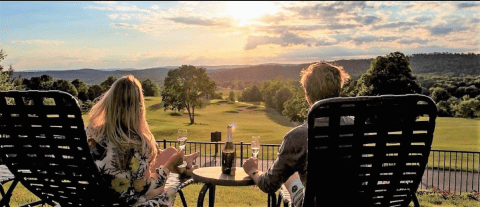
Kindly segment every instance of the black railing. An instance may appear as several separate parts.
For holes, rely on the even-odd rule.
[[[196,159],[196,163],[199,167],[203,167],[220,166],[222,150],[224,146],[224,142],[187,142],[185,149],[185,154],[190,154],[196,152],[200,152],[200,156]],[[258,152],[259,166],[259,170],[265,171],[272,165],[274,161],[277,157],[277,153],[280,145],[276,144],[261,144],[259,154]],[[252,156],[250,147],[250,143],[245,143],[242,142],[234,144],[237,158],[236,161],[236,167],[242,167],[244,161]],[[178,148],[178,142],[170,140],[157,141],[158,144],[159,142],[159,146],[164,148],[173,147]]]
[[[431,150],[427,167],[424,174],[422,181],[419,187],[425,189],[435,188],[438,190],[444,190],[453,192],[480,191],[480,152],[466,151],[433,150]]]
[[[480,192],[480,152],[463,151],[431,150],[427,167],[426,168],[419,188],[424,189],[430,189],[435,188],[438,190],[445,190],[457,193],[468,191],[475,191]],[[223,142],[187,142],[186,147],[186,154],[200,152],[200,156],[195,163],[201,167],[220,166],[221,160],[221,154],[224,144]],[[265,171],[271,166],[276,158],[280,145],[278,144],[261,144],[260,151],[258,155],[260,170]],[[245,159],[251,157],[250,143],[241,143],[235,143],[235,149],[237,153],[236,167],[241,167]],[[161,147],[165,148],[170,147],[178,148],[178,141],[164,140],[162,141],[157,141]]]

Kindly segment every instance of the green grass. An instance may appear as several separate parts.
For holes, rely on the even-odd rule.
[[[432,145],[432,149],[452,150],[469,151],[480,151],[480,119],[455,118],[449,117],[438,117],[436,122],[436,126],[434,135],[434,139]]]

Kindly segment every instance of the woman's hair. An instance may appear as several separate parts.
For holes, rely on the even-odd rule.
[[[122,77],[115,81],[109,90],[104,93],[100,99],[92,108],[89,113],[90,115],[89,129],[95,141],[99,143],[104,137],[115,146],[116,150],[125,154],[129,153],[132,148],[140,149],[143,153],[148,154],[150,162],[154,162],[157,152],[156,142],[152,134],[146,121],[146,116],[143,92],[141,84],[133,75],[128,75]],[[126,163],[120,163],[120,166],[124,166],[129,165]],[[124,159],[120,159],[119,162],[125,162]]]
[[[350,75],[344,70],[342,66],[333,65],[332,63],[324,62],[319,62],[312,64],[305,69],[301,71],[301,80],[300,82],[303,87],[305,91],[307,100],[311,104],[322,99],[328,98],[335,97],[339,96],[341,88],[342,88],[344,83],[350,78]]]

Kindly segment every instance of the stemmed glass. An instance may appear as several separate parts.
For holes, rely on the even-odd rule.
[[[179,142],[179,148],[183,150],[184,151],[185,151],[185,147],[187,139],[187,129],[179,129],[178,132],[177,139]]]
[[[260,137],[258,136],[252,136],[251,147],[252,153],[254,158],[258,158],[258,155],[260,147]]]

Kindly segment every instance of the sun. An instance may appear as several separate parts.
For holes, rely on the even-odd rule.
[[[265,14],[269,13],[269,9],[273,9],[273,5],[269,2],[261,1],[229,1],[231,2],[227,2],[227,10],[228,14],[232,16],[234,19],[239,20],[241,25],[248,24],[253,20],[262,16]]]

